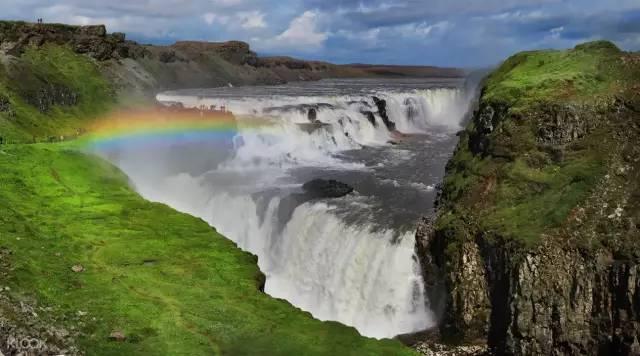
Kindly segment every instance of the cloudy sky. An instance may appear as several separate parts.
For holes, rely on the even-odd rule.
[[[342,63],[428,64],[446,66],[478,66],[493,65],[518,50],[542,48],[566,48],[587,40],[607,38],[628,50],[640,50],[640,0],[127,0],[0,0],[1,18],[31,20],[42,18],[47,22],[60,22],[78,24],[106,23],[109,31],[125,31],[130,38],[147,43],[169,43],[183,39],[215,41],[234,39],[248,41],[260,55],[283,54]]]

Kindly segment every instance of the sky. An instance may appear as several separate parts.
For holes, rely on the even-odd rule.
[[[242,40],[250,43],[253,50],[262,55],[284,55],[342,63],[411,64],[468,67],[483,67],[497,64],[513,53],[523,50],[550,48],[568,48],[589,40],[609,39],[625,50],[640,50],[640,0],[127,0],[0,0],[1,18],[33,21],[41,17],[44,21],[76,24],[105,24],[109,32],[125,32],[129,38],[143,43],[168,44],[180,40],[198,40],[211,41]]]

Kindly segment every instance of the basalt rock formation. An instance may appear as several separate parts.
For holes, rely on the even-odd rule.
[[[453,157],[448,164],[435,220],[424,220],[417,233],[417,251],[421,258],[433,306],[441,315],[440,333],[446,342],[487,344],[491,353],[522,355],[630,355],[640,353],[640,280],[638,276],[640,224],[640,93],[636,89],[640,80],[640,65],[632,60],[639,54],[622,52],[609,42],[592,42],[567,51],[521,53],[510,58],[485,81],[478,108],[463,132]]]

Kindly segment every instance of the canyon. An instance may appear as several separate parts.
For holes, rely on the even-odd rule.
[[[105,162],[79,153],[70,143],[43,144],[61,137],[73,137],[92,120],[119,106],[133,106],[154,99],[156,93],[192,87],[233,87],[338,78],[394,79],[411,77],[464,81],[465,71],[447,68],[341,65],[279,57],[261,58],[242,42],[209,43],[179,42],[169,46],[150,46],[128,41],[123,33],[108,34],[104,27],[0,22],[1,79],[0,94],[0,135],[12,144],[0,146],[2,167],[0,201],[11,210],[2,216],[0,275],[6,291],[0,299],[3,331],[46,339],[51,351],[108,349],[117,352],[201,351],[210,347],[227,354],[268,349],[275,354],[328,354],[327,344],[339,343],[340,352],[366,354],[411,354],[398,340],[421,351],[528,355],[543,354],[636,354],[640,352],[638,249],[640,210],[640,127],[639,54],[622,51],[608,41],[589,42],[564,51],[536,51],[514,54],[479,83],[479,92],[464,104],[451,98],[451,105],[458,108],[453,128],[458,130],[440,185],[430,193],[436,209],[419,220],[413,246],[413,226],[403,242],[416,257],[420,270],[406,269],[407,275],[420,274],[429,319],[414,325],[431,327],[427,332],[398,328],[409,333],[388,341],[363,338],[353,329],[334,322],[320,322],[285,302],[263,295],[265,276],[257,270],[255,256],[245,253],[197,219],[139,199],[129,185],[136,182]],[[332,107],[349,108],[356,124],[346,127],[313,100],[314,113],[289,113],[292,125],[308,120],[335,126],[338,133],[324,142],[367,144],[358,128],[370,125],[383,134],[380,144],[391,146],[389,131],[416,128],[385,111],[400,107],[399,113],[415,112],[414,101],[367,95],[358,102],[342,99]],[[133,313],[109,316],[110,305],[87,293],[85,285],[113,297],[112,283],[126,300],[152,313],[154,303],[162,304],[164,315],[155,327],[142,327],[145,319]],[[186,296],[173,287],[206,280],[215,275],[213,284],[226,292],[220,294],[212,287],[206,291],[230,308],[222,311],[235,325],[228,334],[208,325],[184,305],[198,305],[198,313],[223,324],[212,311],[222,307],[195,292]],[[179,315],[187,345],[166,345],[158,341],[169,333],[166,322]],[[76,240],[89,225],[79,225],[73,211],[102,226],[104,238]],[[125,331],[136,342],[119,344],[107,338],[121,318],[136,326]],[[181,94],[188,107],[206,102],[207,93],[174,91],[163,94],[173,102]],[[257,106],[227,99],[218,103],[240,110],[259,107],[262,112],[288,109],[282,103]],[[45,245],[56,248],[49,236],[71,241],[60,256],[42,254]],[[165,216],[175,225],[160,225],[172,234],[157,233],[154,221]],[[187,207],[180,209],[215,225],[221,222]],[[123,243],[117,236],[134,237],[144,233],[149,242]],[[90,272],[74,273],[68,268],[83,259]],[[164,240],[180,248],[174,257],[162,251]],[[237,280],[242,292],[228,294],[224,284]],[[215,258],[236,263],[240,271],[211,262]],[[83,309],[89,309],[101,322],[82,319]],[[138,218],[145,233],[124,223]],[[254,337],[263,328],[274,330],[270,336]],[[251,241],[236,239],[239,246],[250,250]],[[439,107],[436,103],[422,96],[428,108]],[[0,344],[1,351],[9,353],[18,349]],[[244,325],[241,316],[248,314],[253,324]],[[31,313],[35,310],[42,315],[38,325]],[[134,266],[152,267],[151,272],[137,271]],[[186,233],[199,237],[178,242]],[[73,330],[89,325],[89,334]],[[71,302],[59,303],[67,292]],[[238,226],[224,226],[225,234]],[[196,263],[184,265],[194,255]],[[424,117],[437,117],[431,110]]]

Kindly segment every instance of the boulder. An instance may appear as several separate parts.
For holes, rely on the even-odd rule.
[[[122,342],[126,340],[126,336],[123,332],[118,330],[114,330],[109,336],[109,340],[117,342]]]
[[[354,188],[347,184],[332,179],[328,180],[324,179],[315,179],[308,182],[303,185],[303,189],[305,193],[313,198],[338,198],[346,195],[352,192]]]
[[[78,27],[77,33],[81,34],[82,35],[100,37],[105,37],[107,32],[105,26],[103,25],[90,25],[88,26],[82,26]]]

